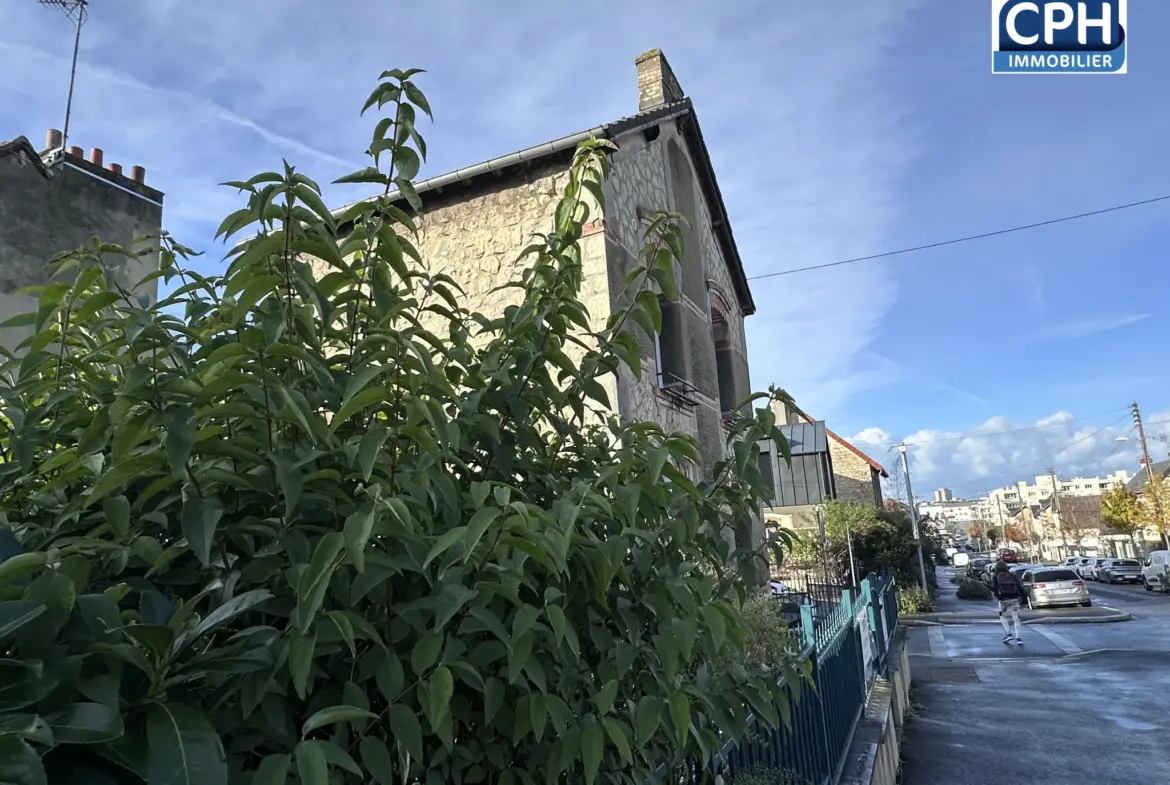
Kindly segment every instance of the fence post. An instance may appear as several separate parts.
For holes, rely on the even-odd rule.
[[[868,594],[869,608],[868,613],[877,656],[877,661],[876,665],[879,671],[884,669],[887,650],[885,632],[885,617],[882,602],[883,596],[877,587],[881,585],[879,577],[871,571],[863,583]]]
[[[815,631],[811,605],[807,602],[800,606],[801,618],[801,624],[806,645],[815,645]]]

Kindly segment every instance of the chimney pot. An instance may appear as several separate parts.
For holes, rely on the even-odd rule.
[[[146,171],[144,167],[135,165],[131,169],[131,178],[135,183],[144,184]]]
[[[653,49],[635,58],[637,72],[639,96],[639,112],[683,100],[685,96],[668,62],[660,49]]]
[[[59,129],[52,129],[47,130],[45,146],[46,150],[55,150],[60,148],[63,140],[62,133]]]
[[[91,148],[89,157],[89,161],[93,164],[99,167],[103,166],[103,150],[99,148]]]
[[[70,146],[68,149],[68,154],[79,158],[85,157],[82,148],[75,146]]]
[[[118,163],[111,163],[108,167],[108,171],[118,175],[122,175],[122,165]]]

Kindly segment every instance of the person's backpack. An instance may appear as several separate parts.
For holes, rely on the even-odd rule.
[[[995,578],[996,595],[1002,599],[1013,599],[1018,597],[1018,585],[1015,577],[1009,571],[997,572]]]

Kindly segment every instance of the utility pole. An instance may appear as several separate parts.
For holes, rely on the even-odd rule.
[[[1152,493],[1155,478],[1149,453],[1148,446],[1140,411],[1139,405],[1135,401],[1132,405],[1133,418],[1138,431],[1143,460],[1147,475],[1147,480]],[[1170,535],[1165,530],[1165,520],[1160,497],[1154,493],[1155,514],[1165,545],[1170,549]]]
[[[919,529],[918,515],[912,490],[907,454],[907,445],[903,442],[899,447],[902,463],[912,525],[912,530],[916,543],[921,586],[924,590],[928,589],[922,544]]]
[[[1053,491],[1053,504],[1052,508],[1054,516],[1060,531],[1062,546],[1064,550],[1064,557],[1068,556],[1067,540],[1065,534],[1064,524],[1060,512],[1060,505],[1059,484],[1054,468],[1049,467],[1049,475],[1052,483]]]

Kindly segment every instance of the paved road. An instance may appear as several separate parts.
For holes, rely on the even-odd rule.
[[[904,745],[903,785],[983,785],[994,782],[1025,782],[1031,785],[1068,785],[1075,782],[1093,782],[1099,785],[1170,782],[1170,759],[1164,754],[1170,734],[1170,595],[1145,592],[1139,587],[1089,585],[1096,602],[1133,613],[1134,621],[1104,624],[1027,625],[1023,630],[1024,647],[1004,647],[999,625],[976,624],[909,629],[909,644],[918,705],[908,725]]]

